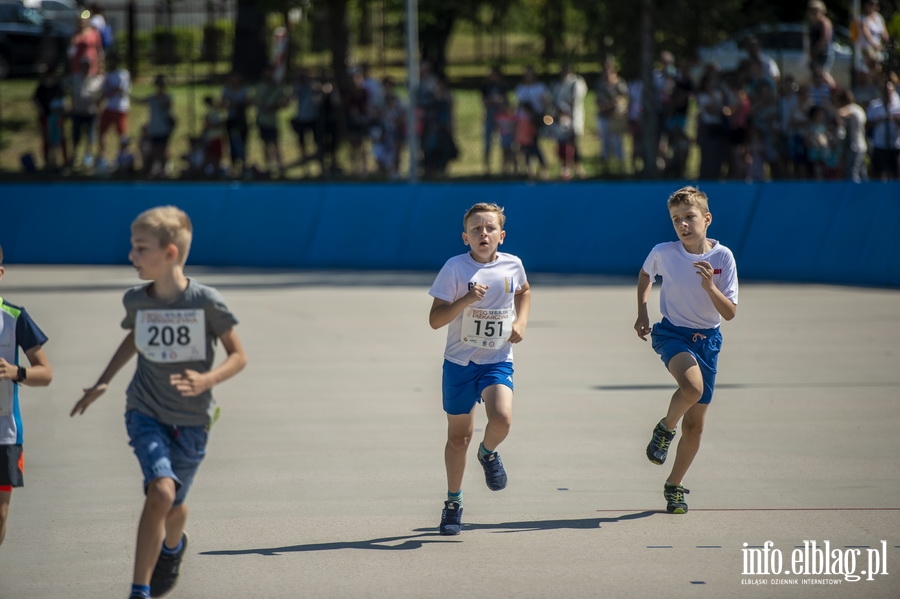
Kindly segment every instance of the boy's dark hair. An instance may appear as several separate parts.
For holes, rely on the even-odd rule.
[[[1,245],[0,247],[0,265],[2,265],[3,259],[3,250]]]

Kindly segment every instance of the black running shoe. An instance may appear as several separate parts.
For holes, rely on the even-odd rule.
[[[685,502],[685,495],[691,493],[681,485],[673,485],[666,483],[664,486],[664,497],[667,502],[667,512],[671,514],[684,514],[688,512],[688,506]]]
[[[161,597],[173,589],[177,581],[179,574],[180,566],[188,544],[188,538],[185,532],[182,538],[182,548],[178,553],[171,555],[161,552],[151,578],[150,586],[151,590],[150,596],[154,598]]]
[[[485,474],[486,483],[489,489],[493,491],[498,491],[504,489],[507,484],[508,478],[499,455],[496,451],[483,457],[479,456],[478,458],[484,470]]]
[[[441,535],[458,535],[461,531],[461,518],[463,510],[462,506],[457,502],[445,501],[440,524],[439,531]]]
[[[653,463],[659,465],[663,464],[666,460],[669,446],[675,435],[675,431],[669,431],[665,426],[662,419],[656,426],[653,431],[652,438],[647,447],[646,453],[649,460]]]

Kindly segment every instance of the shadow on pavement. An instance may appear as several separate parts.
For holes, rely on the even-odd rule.
[[[347,549],[382,550],[412,550],[422,548],[425,544],[436,543],[461,542],[459,538],[442,536],[436,532],[436,528],[414,529],[421,534],[376,538],[370,540],[304,544],[289,546],[200,552],[200,555],[221,556],[254,555],[274,556],[286,553],[341,550]],[[589,530],[601,528],[605,524],[645,518],[664,512],[655,510],[648,510],[611,518],[595,518],[560,520],[543,520],[489,524],[463,524],[465,531],[491,531],[505,533],[550,530]]]

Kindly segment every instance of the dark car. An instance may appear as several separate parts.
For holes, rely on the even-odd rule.
[[[26,7],[22,2],[12,2],[0,0],[0,80],[12,74],[28,74],[39,73],[52,66],[64,64],[67,50],[73,29],[54,20],[45,19],[38,10]]]

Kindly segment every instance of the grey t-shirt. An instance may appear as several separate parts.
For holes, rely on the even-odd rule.
[[[137,368],[126,393],[126,409],[134,409],[163,423],[178,426],[208,425],[215,404],[211,392],[207,391],[196,397],[183,397],[170,382],[171,374],[180,374],[189,369],[204,373],[211,369],[214,359],[214,346],[218,338],[237,324],[237,319],[228,309],[220,293],[215,289],[190,280],[181,298],[168,303],[148,295],[149,284],[126,290],[123,300],[126,313],[121,326],[125,329],[134,330],[138,357]]]

